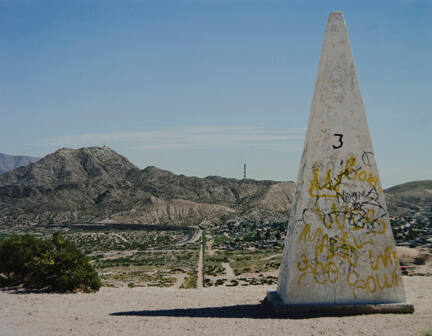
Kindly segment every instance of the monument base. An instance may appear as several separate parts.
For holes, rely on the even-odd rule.
[[[387,313],[408,314],[414,312],[414,306],[410,303],[396,303],[374,304],[284,304],[278,293],[275,291],[269,291],[264,301],[264,302],[272,311],[276,315],[297,317],[318,316],[333,316],[350,315]]]

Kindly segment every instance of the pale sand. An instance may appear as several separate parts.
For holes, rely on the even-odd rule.
[[[342,317],[329,317],[294,319],[268,318],[258,304],[268,290],[275,287],[260,287],[208,288],[191,290],[148,288],[102,288],[97,294],[13,294],[9,292],[0,292],[0,336],[19,335],[43,336],[58,335],[238,335],[403,335],[418,335],[426,329],[432,329],[432,277],[403,277],[408,298],[415,306],[415,314],[409,315],[382,314]]]

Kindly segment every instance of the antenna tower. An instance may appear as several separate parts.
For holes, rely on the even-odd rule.
[[[246,163],[244,163],[244,174],[243,178],[246,179]]]

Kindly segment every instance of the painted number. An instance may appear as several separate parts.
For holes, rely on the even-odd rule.
[[[343,140],[342,142],[343,134],[334,134],[334,136],[338,137],[338,139],[339,143],[337,145],[333,145],[334,150],[335,149],[338,149],[342,147],[343,145]]]

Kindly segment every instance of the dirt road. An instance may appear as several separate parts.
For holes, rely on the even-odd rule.
[[[203,284],[204,282],[203,277],[204,253],[203,248],[203,244],[201,244],[200,249],[199,259],[198,263],[197,276],[197,288],[199,289],[203,288]]]

